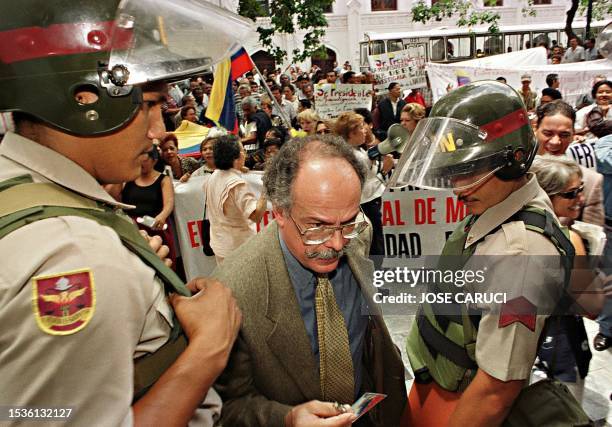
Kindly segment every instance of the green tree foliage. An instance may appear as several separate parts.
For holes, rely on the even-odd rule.
[[[256,20],[257,17],[267,16],[268,12],[266,10],[260,2],[256,0],[240,0],[239,4],[238,13],[242,16],[246,17],[252,20]]]
[[[243,16],[253,19],[257,17],[270,17],[269,25],[261,25],[257,28],[260,42],[274,58],[277,62],[281,62],[288,57],[288,52],[273,43],[273,37],[277,34],[294,34],[298,32],[305,31],[302,41],[303,49],[296,48],[291,53],[291,62],[299,62],[315,54],[320,54],[325,51],[322,45],[321,41],[328,23],[324,14],[331,6],[334,0],[270,0],[267,4],[270,14],[266,13],[261,1],[253,0],[239,0],[239,13]]]
[[[602,20],[612,15],[612,2],[609,0],[572,0],[572,8],[576,7],[578,14],[587,16],[588,20],[588,11],[589,1],[591,4],[591,20]],[[587,34],[587,38],[593,35],[591,34]],[[568,24],[566,21],[566,34]],[[571,22],[569,22],[569,26],[571,27]]]
[[[499,13],[488,10],[475,10],[471,1],[467,0],[440,0],[429,6],[422,0],[412,6],[412,20],[415,22],[426,23],[432,20],[440,21],[446,18],[457,17],[456,26],[470,26],[489,24],[489,32],[494,33],[499,32],[498,22],[500,18]],[[485,5],[496,5],[496,0],[485,0]]]
[[[489,24],[489,32],[494,33],[499,31],[498,23],[500,15],[490,10],[475,10],[471,0],[439,0],[430,6],[421,0],[412,7],[412,18],[414,22],[426,23],[432,20],[441,21],[442,19],[456,17],[456,26],[469,26]],[[571,0],[566,15],[565,32],[569,38],[575,35],[572,29],[572,25],[576,15],[584,16],[587,12],[589,1],[592,3],[592,19],[600,20],[612,14],[612,1],[608,0]],[[525,0],[525,6],[521,8],[523,16],[536,16],[536,11],[533,0]],[[492,6],[496,5],[496,0],[484,0],[484,6]]]
[[[602,20],[611,15],[612,15],[612,2],[608,0],[592,0],[592,4],[593,10],[592,12],[594,20]],[[579,0],[578,11],[580,15],[586,15],[586,11],[588,6],[588,0]]]

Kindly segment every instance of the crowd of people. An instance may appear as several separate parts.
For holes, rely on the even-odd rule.
[[[238,85],[242,90],[243,133],[235,137],[216,127],[201,145],[201,168],[193,174],[212,173],[204,188],[206,204],[204,220],[210,240],[210,255],[214,254],[221,269],[228,258],[233,266],[237,258],[249,259],[242,251],[254,251],[247,242],[255,235],[254,226],[260,220],[268,201],[264,192],[258,199],[240,176],[250,170],[262,170],[268,175],[282,146],[297,144],[295,137],[324,138],[328,135],[336,135],[349,147],[364,174],[360,198],[360,213],[369,223],[371,230],[368,255],[385,255],[384,235],[381,218],[382,194],[401,152],[393,149],[369,157],[369,150],[387,139],[387,131],[393,126],[402,127],[406,144],[420,121],[429,116],[420,91],[412,91],[404,101],[400,84],[390,83],[388,94],[373,105],[373,112],[363,108],[344,112],[334,119],[321,120],[313,108],[298,108],[299,112],[294,115],[290,99],[283,97],[282,93],[294,94],[293,88],[285,85],[283,90],[273,81],[268,81],[275,103],[266,95],[254,97],[245,84]],[[584,104],[577,109],[564,102],[560,93],[558,75],[550,74],[546,79],[549,86],[539,97],[529,89],[530,75],[522,76],[523,87],[517,89],[518,99],[533,116],[530,124],[537,140],[538,150],[531,171],[547,196],[538,196],[550,201],[551,211],[569,231],[569,240],[576,254],[575,268],[584,272],[582,277],[574,280],[580,313],[565,317],[562,324],[546,328],[545,344],[537,350],[533,369],[566,381],[573,381],[588,374],[591,355],[582,316],[595,318],[601,313],[601,330],[592,344],[597,351],[607,350],[612,343],[612,333],[610,329],[610,304],[605,302],[603,294],[584,287],[594,281],[594,277],[584,278],[585,259],[599,257],[603,253],[589,253],[594,248],[593,231],[585,232],[581,224],[588,223],[603,230],[606,218],[612,215],[604,212],[603,176],[593,170],[580,166],[566,156],[569,144],[610,134],[609,105],[612,94],[612,83],[600,75],[594,80],[592,90],[577,102]],[[416,405],[403,416],[408,425],[427,425],[417,423],[426,407]],[[174,159],[165,154],[164,159],[179,178],[184,160]],[[229,415],[228,419],[241,425],[253,425],[250,415]],[[222,382],[220,389],[224,398],[230,398],[236,391]],[[274,110],[289,105],[283,117],[292,119],[287,123]],[[303,237],[305,232],[293,218],[289,217]],[[239,295],[239,301],[253,297],[245,290],[244,296]],[[232,283],[233,279],[224,274],[219,277]],[[327,81],[333,80],[332,72],[327,74]],[[560,354],[564,356],[555,363],[553,359]],[[171,132],[162,141],[172,140]],[[277,221],[282,214],[275,210]],[[292,80],[282,78],[288,86]],[[327,256],[338,255],[332,250]]]
[[[539,405],[542,388],[526,387],[534,368],[568,382],[587,375],[590,352],[582,318],[599,318],[600,330],[592,345],[597,352],[612,347],[612,301],[608,279],[612,246],[612,82],[600,75],[577,109],[563,101],[555,74],[546,79],[551,89],[539,97],[529,90],[530,75],[524,75],[518,91],[500,81],[477,81],[452,90],[432,105],[421,91],[390,82],[383,97],[373,92],[371,107],[344,111],[332,120],[318,116],[314,94],[314,83],[373,83],[371,74],[356,74],[348,64],[328,70],[247,73],[232,83],[239,131],[234,135],[206,119],[214,80],[189,67],[200,63],[193,58],[144,79],[129,82],[129,69],[149,64],[128,63],[101,72],[109,52],[51,52],[19,61],[18,72],[0,75],[1,110],[14,112],[15,132],[7,132],[0,145],[0,252],[5,266],[0,272],[0,318],[7,327],[0,332],[0,406],[9,408],[9,422],[21,423],[32,408],[70,408],[70,424],[277,426],[491,426],[544,414],[548,421],[563,418],[556,405]],[[406,367],[385,323],[372,281],[377,265],[368,257],[385,255],[382,220],[382,193],[399,181],[430,190],[451,190],[468,212],[447,239],[435,269],[446,272],[475,271],[484,256],[500,257],[488,265],[494,287],[510,294],[503,304],[420,301],[405,347],[415,379],[411,390],[406,390]],[[217,266],[210,277],[183,281],[172,218],[175,186],[206,175],[200,197],[205,199],[202,215],[206,255],[215,256]],[[35,2],[26,2],[33,19],[100,23],[109,13],[92,6],[77,16],[62,4],[40,19]],[[181,155],[176,131],[185,121],[210,127],[195,156]],[[597,171],[583,167],[566,155],[571,143],[591,141],[597,154]],[[438,280],[431,289],[436,295],[477,293],[474,288]],[[33,79],[32,91],[51,78],[55,95],[38,100],[19,79]],[[161,35],[153,40],[164,66],[176,58]],[[263,192],[257,197],[244,178],[251,170],[262,171]],[[198,1],[171,8],[182,23]],[[257,234],[255,229],[270,204],[275,218]],[[573,39],[567,60],[581,58]],[[584,413],[575,409],[576,424],[585,425]],[[143,6],[144,22],[151,22],[150,8]],[[40,76],[40,64],[57,74]]]

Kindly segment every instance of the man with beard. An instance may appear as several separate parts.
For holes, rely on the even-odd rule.
[[[351,404],[366,391],[388,394],[387,398],[356,422],[360,426],[397,426],[406,401],[403,364],[377,308],[371,301],[373,264],[363,255],[368,252],[370,228],[359,205],[366,173],[350,147],[340,138],[329,136],[315,136],[291,141],[283,146],[267,168],[263,179],[265,192],[272,203],[276,220],[229,256],[213,275],[223,279],[233,290],[248,320],[242,326],[239,342],[235,345],[227,368],[217,384],[224,401],[221,424],[235,426],[295,426],[301,422],[311,426],[346,426],[353,420],[350,414],[342,414],[332,402]]]
[[[430,292],[471,295],[477,292],[488,294],[499,292],[505,295],[504,303],[459,304],[461,302],[421,304],[408,338],[407,350],[415,379],[409,398],[406,426],[498,426],[507,416],[515,400],[529,379],[547,313],[551,314],[562,292],[566,268],[570,267],[573,250],[571,243],[560,227],[547,194],[540,188],[536,179],[528,170],[538,148],[521,97],[507,85],[494,81],[480,81],[456,89],[439,100],[428,118],[420,121],[412,135],[415,145],[404,152],[390,181],[391,186],[400,182],[424,188],[452,189],[466,207],[469,215],[459,224],[444,246],[436,271],[475,272],[484,271],[484,280],[478,284],[435,283]]]

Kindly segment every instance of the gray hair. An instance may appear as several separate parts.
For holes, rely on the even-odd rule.
[[[238,92],[240,89],[248,91],[250,93],[251,93],[251,89],[249,85],[247,84],[241,84],[238,88]]]
[[[331,135],[318,135],[300,138],[295,138],[285,144],[269,164],[263,178],[264,192],[275,207],[287,211],[291,209],[293,201],[292,187],[301,165],[306,159],[329,158],[337,158],[346,160],[355,171],[360,181],[361,189],[364,185],[366,174],[365,166],[357,158],[352,147],[341,138]]]
[[[582,171],[576,162],[569,158],[562,156],[556,156],[548,154],[536,156],[530,169],[531,172],[535,173],[536,177],[541,188],[550,196],[563,192],[573,175],[577,175],[582,179]]]
[[[241,105],[242,106],[258,107],[258,103],[256,99],[255,98],[251,96],[247,96],[242,100]]]

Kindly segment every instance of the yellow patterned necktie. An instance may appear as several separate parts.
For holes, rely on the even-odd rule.
[[[320,383],[323,399],[327,401],[334,401],[346,404],[354,403],[354,375],[348,333],[342,313],[337,304],[331,283],[326,275],[318,275],[315,300],[320,362]]]

